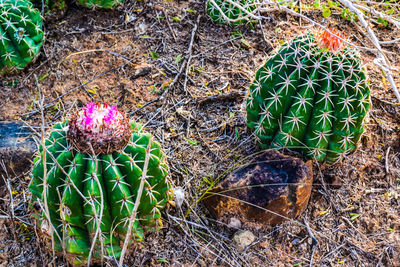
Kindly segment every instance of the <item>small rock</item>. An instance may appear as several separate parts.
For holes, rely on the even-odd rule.
[[[301,241],[299,238],[295,238],[291,243],[294,245],[298,245]]]
[[[140,33],[140,35],[145,33],[148,27],[145,23],[141,23],[137,25],[137,31],[139,35]]]
[[[230,223],[229,221],[228,227],[238,229],[242,228],[241,227],[241,221],[235,217],[233,217],[230,219]]]
[[[200,267],[204,267],[209,266],[203,261],[205,260],[199,259],[198,258],[197,262]]]
[[[191,116],[191,112],[187,110],[186,110],[182,107],[180,107],[176,109],[177,114],[178,114],[184,118],[187,119]]]
[[[135,73],[130,78],[131,81],[133,81],[138,78],[141,77],[148,75],[151,71],[151,67],[146,65],[144,65],[136,69]]]
[[[173,192],[174,192],[174,196],[176,205],[178,208],[181,207],[185,198],[185,194],[183,189],[179,187],[175,188]]]
[[[254,234],[250,231],[247,230],[243,231],[239,231],[234,235],[233,239],[232,239],[236,246],[239,251],[243,251],[246,247],[250,245],[254,242],[256,238]]]
[[[347,227],[345,223],[341,223],[337,228],[341,230],[343,230],[347,229]]]
[[[162,11],[165,9],[161,6],[159,5],[154,5],[154,9],[159,10],[157,11]]]
[[[227,178],[212,189],[205,197],[203,201],[212,215],[224,223],[229,224],[230,218],[234,217],[239,218],[244,226],[253,228],[261,228],[270,225],[275,225],[289,218],[294,218],[300,215],[306,208],[311,192],[313,178],[311,161],[305,162],[298,158],[286,156],[275,150],[271,150],[249,160],[244,166],[229,174]]]
[[[376,219],[372,218],[367,218],[369,219],[364,219],[366,225],[369,232],[372,232],[370,233],[377,231],[379,228],[379,224],[378,224]]]
[[[271,247],[271,246],[267,238],[265,238],[261,243],[260,241],[259,246],[262,248],[267,249]]]

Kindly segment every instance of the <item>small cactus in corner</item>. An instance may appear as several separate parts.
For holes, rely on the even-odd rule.
[[[45,19],[45,21],[51,21],[56,20],[62,18],[65,14],[67,10],[68,6],[65,0],[30,0],[33,4],[40,11],[44,10],[43,11]]]
[[[171,199],[171,186],[168,179],[168,169],[163,152],[158,142],[154,141],[152,136],[142,130],[141,126],[133,122],[129,123],[125,116],[114,106],[90,103],[72,116],[70,120],[56,124],[49,137],[45,141],[45,149],[40,148],[40,155],[34,160],[33,175],[29,188],[33,196],[33,207],[39,208],[36,216],[40,229],[52,239],[56,251],[67,257],[71,264],[76,265],[86,264],[89,260],[93,262],[100,262],[103,256],[118,259],[121,255],[121,248],[132,241],[127,238],[127,234],[140,242],[145,231],[157,231],[162,227],[161,211]]]
[[[123,2],[125,1],[123,0],[77,0],[80,4],[88,8],[95,9],[95,8],[106,9],[111,9],[117,6]]]
[[[252,14],[255,10],[257,6],[257,0],[208,0],[206,3],[206,10],[208,14],[216,23],[221,24],[227,24],[233,26],[248,22],[251,18],[249,14]]]
[[[0,74],[12,72],[20,70],[26,67],[37,55],[43,43],[44,34],[42,28],[42,18],[39,11],[33,7],[32,3],[26,0],[0,0]]]
[[[344,44],[341,39],[337,38],[340,34],[333,35],[327,31],[316,33],[310,33],[296,38],[284,44],[277,52],[273,54],[257,72],[255,79],[251,85],[247,101],[247,124],[255,133],[262,148],[291,148],[301,150],[305,155],[318,161],[325,161],[329,163],[335,163],[340,161],[349,153],[355,150],[361,135],[364,131],[365,116],[370,107],[370,91],[365,71],[358,53],[352,48]]]

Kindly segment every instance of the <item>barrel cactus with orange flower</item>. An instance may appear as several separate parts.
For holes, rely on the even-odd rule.
[[[123,113],[114,106],[90,103],[77,112],[66,122],[56,124],[49,137],[45,141],[45,149],[41,148],[39,156],[34,160],[33,177],[29,188],[33,195],[33,200],[40,208],[37,217],[40,230],[52,238],[55,250],[66,256],[72,265],[82,265],[89,261],[100,262],[103,257],[118,259],[121,255],[123,245],[131,243],[130,236],[137,241],[141,241],[145,231],[157,231],[162,227],[161,211],[171,198],[171,187],[168,177],[168,169],[163,151],[160,146],[149,133],[144,132],[141,126],[133,122],[129,122]]]
[[[249,128],[254,130],[261,148],[291,148],[300,150],[309,157],[317,160],[332,163],[340,162],[346,155],[355,150],[364,130],[365,119],[370,106],[370,92],[366,72],[362,64],[359,53],[353,48],[345,44],[341,35],[335,32],[325,32],[311,33],[297,37],[282,45],[266,62],[257,72],[255,79],[250,86],[250,90],[247,100],[247,120]]]

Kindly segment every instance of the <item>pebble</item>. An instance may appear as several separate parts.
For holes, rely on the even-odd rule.
[[[175,201],[176,205],[178,208],[181,207],[185,198],[185,193],[183,189],[179,187],[178,187],[174,189],[173,194],[174,192]]]
[[[234,236],[232,239],[235,244],[238,251],[243,251],[246,247],[250,245],[254,242],[256,238],[254,234],[250,231],[246,230],[244,231],[238,231]]]
[[[241,221],[235,217],[231,217],[229,222],[228,227],[238,229],[242,228],[241,227]]]

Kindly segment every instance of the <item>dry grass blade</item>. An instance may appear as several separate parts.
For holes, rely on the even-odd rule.
[[[361,23],[366,30],[370,37],[375,47],[377,48],[379,56],[374,62],[376,64],[384,71],[396,96],[398,101],[400,102],[400,93],[399,93],[395,82],[393,78],[391,65],[387,57],[383,51],[379,41],[375,33],[369,25],[365,18],[363,12],[358,9],[354,5],[351,0],[339,0],[343,5],[347,7],[357,15]]]
[[[124,259],[132,233],[132,228],[137,216],[137,212],[139,207],[144,187],[145,181],[146,181],[148,177],[147,176],[148,166],[151,154],[151,148],[152,138],[149,138],[149,141],[146,149],[146,153],[144,163],[141,179],[136,198],[134,207],[132,211],[132,213],[129,219],[128,231],[127,232],[121,253],[120,259],[118,263],[118,267],[122,267]]]
[[[97,239],[97,237],[100,241],[101,255],[101,265],[103,265],[104,252],[103,239],[101,228],[102,220],[103,216],[104,202],[104,194],[102,186],[97,175],[98,165],[99,163],[97,157],[91,144],[89,144],[92,151],[92,156],[94,159],[96,172],[93,175],[93,177],[95,180],[99,189],[100,195],[100,212],[98,215],[97,212],[93,199],[88,200],[92,203],[91,205],[95,215],[95,219],[97,228],[94,236],[91,242],[92,242],[88,258],[87,265],[89,267],[91,264],[91,258],[94,252]]]
[[[9,195],[10,199],[9,204],[10,212],[10,216],[9,216],[3,218],[11,219],[14,231],[13,230],[14,240],[16,240],[17,242],[18,238],[15,231],[16,228],[14,218],[15,218],[14,209],[14,202],[11,185],[10,182],[10,178],[8,174],[8,172],[3,159],[1,159],[0,166],[3,170],[5,174],[5,176],[1,175],[1,177],[4,181],[4,183],[7,187],[7,191]]]
[[[187,57],[186,70],[184,84],[184,91],[187,92],[187,87],[188,77],[189,68],[192,57],[192,52],[195,35],[200,21],[201,15],[198,15],[196,21],[196,23],[193,28],[190,40],[189,47],[187,53]]]
[[[52,249],[53,253],[53,257],[55,257],[55,242],[54,238],[53,233],[55,233],[61,244],[63,251],[64,256],[65,254],[65,248],[63,242],[63,238],[60,237],[57,231],[54,227],[50,219],[50,215],[48,206],[47,201],[48,188],[47,179],[47,157],[48,153],[45,142],[45,130],[44,107],[44,98],[42,95],[41,88],[38,82],[36,75],[35,74],[35,78],[38,90],[39,96],[39,105],[41,117],[41,144],[43,148],[43,156],[42,161],[44,162],[43,167],[43,205],[40,206],[43,210],[48,224],[48,229],[51,240]]]

